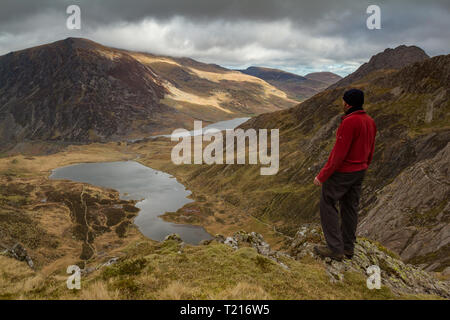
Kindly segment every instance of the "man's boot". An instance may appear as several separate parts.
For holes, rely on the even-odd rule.
[[[314,250],[315,253],[323,258],[329,257],[330,258],[338,261],[342,261],[344,254],[341,254],[333,252],[332,250],[327,247],[329,246],[316,246],[315,245]]]
[[[344,254],[347,259],[352,259],[354,254],[354,251],[352,250],[344,250]]]

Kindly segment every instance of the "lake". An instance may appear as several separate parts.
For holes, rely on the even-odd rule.
[[[197,244],[202,240],[213,238],[202,227],[184,224],[178,224],[164,221],[159,216],[167,212],[174,212],[186,204],[194,200],[187,198],[191,193],[171,175],[145,166],[135,161],[121,161],[117,162],[84,163],[53,169],[50,179],[64,179],[91,184],[97,186],[115,189],[119,192],[122,199],[139,201],[135,206],[141,209],[134,221],[142,234],[151,239],[161,241],[169,234],[176,233],[187,243]]]
[[[220,121],[206,126],[201,129],[203,130],[190,130],[186,136],[192,135],[191,136],[201,135],[204,132],[209,129],[213,129],[221,131],[229,129],[234,129],[245,122],[251,118],[247,117],[245,118],[236,118],[229,120]],[[173,136],[179,137],[184,136],[183,134],[177,134]],[[158,135],[160,136],[167,137],[171,138],[171,135]],[[154,136],[157,137],[159,136]]]

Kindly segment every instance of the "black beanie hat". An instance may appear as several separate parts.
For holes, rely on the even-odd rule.
[[[356,89],[350,89],[344,93],[343,99],[349,106],[360,108],[364,103],[364,95],[363,91]]]

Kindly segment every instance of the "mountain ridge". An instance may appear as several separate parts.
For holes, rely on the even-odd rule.
[[[326,72],[322,71],[323,72],[314,72],[306,74],[304,77],[308,79],[313,80],[319,81],[331,84],[336,82],[343,78],[342,77],[334,73],[330,72]]]
[[[340,76],[330,72],[320,72],[310,73],[305,76],[300,75],[273,68],[251,66],[244,70],[237,70],[243,73],[257,77],[266,81],[278,88],[288,93],[291,97],[302,100],[306,99],[321,91],[342,78]]]

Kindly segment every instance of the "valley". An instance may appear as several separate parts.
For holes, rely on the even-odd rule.
[[[259,77],[186,58],[172,58],[105,47],[84,39],[70,38],[59,42],[0,57],[0,148],[0,298],[9,299],[407,299],[449,298],[449,198],[448,168],[450,132],[449,123],[449,55],[430,58],[420,48],[402,46],[379,53],[354,73],[343,79],[332,77],[331,87],[324,84],[330,74],[309,75],[309,81],[322,82],[313,96],[305,101],[278,82],[284,76],[292,80],[293,75],[266,68],[257,70]],[[379,129],[374,160],[364,185],[358,233],[358,255],[354,260],[335,263],[319,259],[311,250],[314,244],[323,243],[318,214],[319,189],[311,183],[325,161],[334,142],[334,133],[339,123],[341,98],[350,85],[366,92],[365,110],[373,117]],[[177,127],[193,130],[194,119],[209,125],[220,120],[221,129],[238,125],[240,129],[279,129],[279,169],[276,175],[260,175],[262,166],[249,164],[175,165],[170,158],[175,144],[167,134]],[[382,290],[371,291],[366,288],[365,267],[379,263],[384,275]],[[83,291],[68,291],[65,285],[67,266],[75,264],[82,269]],[[76,69],[70,77],[58,71]],[[38,68],[35,56],[44,57]],[[35,75],[44,81],[35,84]]]
[[[329,273],[320,260],[307,256],[300,256],[295,260],[277,252],[276,263],[264,256],[259,255],[244,240],[237,251],[222,243],[216,234],[239,235],[245,230],[261,234],[273,250],[299,253],[290,248],[299,240],[278,232],[269,221],[253,216],[237,202],[223,194],[211,192],[200,186],[192,179],[196,166],[187,165],[177,166],[170,161],[170,152],[175,143],[164,137],[131,143],[110,143],[68,147],[65,151],[46,156],[14,156],[0,159],[2,182],[2,213],[9,218],[0,220],[0,231],[9,248],[16,240],[24,243],[35,265],[33,271],[23,262],[0,255],[2,275],[0,282],[0,297],[5,298],[101,299],[270,299],[349,299],[423,299],[439,297],[435,295],[425,295],[424,288],[413,294],[411,290],[402,289],[394,293],[387,287],[374,291],[366,290],[364,276],[355,271],[347,271],[343,282],[329,283]],[[164,214],[164,220],[177,223],[203,226],[209,234],[214,235],[214,241],[194,245],[184,244],[175,237],[159,242],[145,237],[133,222],[139,214],[136,201],[123,200],[117,191],[84,183],[47,179],[52,169],[80,163],[102,163],[114,161],[134,160],[146,166],[172,174],[190,191],[192,200],[177,211]],[[81,291],[68,291],[65,287],[65,268],[71,264],[77,264],[84,269]],[[87,211],[87,220],[77,218]],[[20,223],[10,220],[15,215]]]
[[[423,299],[427,295],[400,293],[394,294],[387,288],[376,292],[365,289],[365,278],[356,272],[347,272],[344,283],[329,283],[327,272],[320,261],[305,257],[298,261],[279,255],[277,260],[288,266],[286,270],[245,245],[236,251],[219,242],[194,246],[180,243],[176,238],[158,242],[143,236],[133,222],[138,214],[135,201],[121,199],[117,191],[84,183],[47,179],[52,169],[80,163],[98,163],[135,160],[149,167],[171,173],[192,192],[192,201],[175,212],[168,212],[162,217],[168,221],[186,224],[201,225],[211,234],[231,235],[246,230],[261,234],[273,250],[289,250],[290,238],[278,232],[268,223],[252,216],[219,194],[208,192],[189,181],[193,166],[174,166],[170,160],[170,151],[174,143],[163,137],[140,142],[97,144],[68,147],[65,151],[46,156],[17,156],[0,159],[0,168],[2,175],[2,213],[8,215],[8,220],[0,220],[1,237],[10,246],[13,240],[24,244],[35,265],[33,271],[23,262],[0,255],[2,275],[0,282],[0,297],[5,298],[97,299],[159,299],[264,298],[325,299],[348,298],[400,298]],[[79,264],[84,270],[81,291],[68,291],[65,287],[65,268],[71,264]],[[77,218],[84,213],[83,206],[87,208],[87,220]],[[19,223],[10,224],[12,216],[17,216]]]

